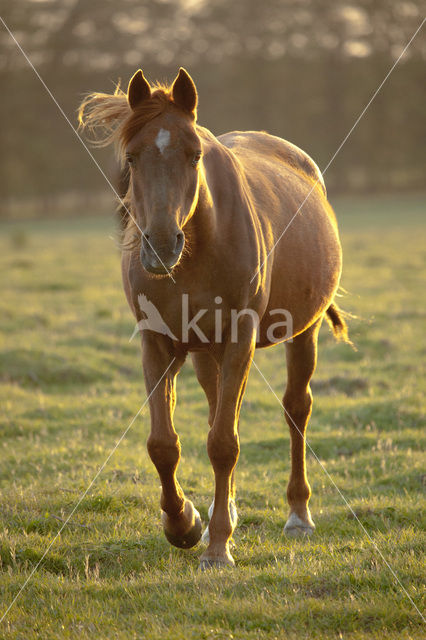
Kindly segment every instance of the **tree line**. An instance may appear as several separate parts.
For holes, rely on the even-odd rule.
[[[83,95],[92,90],[111,92],[120,78],[124,88],[133,72],[141,66],[149,80],[173,80],[180,65],[187,67],[199,90],[199,120],[216,134],[235,129],[262,129],[285,138],[306,150],[323,170],[423,19],[415,2],[377,0],[336,3],[329,0],[246,0],[230,3],[226,0],[158,0],[149,3],[138,0],[64,0],[58,1],[4,0],[3,18],[72,123],[77,127],[76,110]],[[0,38],[0,149],[0,200],[5,212],[7,203],[24,198],[48,199],[70,191],[88,195],[105,189],[104,180],[7,31],[1,27]],[[420,189],[425,188],[424,157],[426,84],[424,80],[425,37],[420,31],[325,174],[327,187],[332,192]],[[94,152],[104,171],[112,173],[111,152]]]

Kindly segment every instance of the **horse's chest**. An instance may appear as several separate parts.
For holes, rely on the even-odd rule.
[[[230,330],[232,319],[238,312],[238,303],[227,296],[225,291],[218,286],[217,291],[206,293],[202,291],[184,291],[177,288],[170,290],[167,296],[145,286],[144,293],[134,294],[133,298],[137,311],[138,324],[141,330],[150,330],[160,334],[166,335],[184,345],[188,350],[197,349],[209,344],[224,342],[227,338]]]

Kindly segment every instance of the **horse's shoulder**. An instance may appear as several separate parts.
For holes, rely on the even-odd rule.
[[[317,182],[319,182],[325,193],[326,191],[324,181],[321,173],[317,165],[307,153],[292,143],[276,136],[271,135],[265,132],[251,131],[244,132],[238,131],[233,131],[218,137],[219,141],[238,155],[246,151],[251,153],[255,152],[259,156],[263,156],[268,159],[277,159],[300,171]]]

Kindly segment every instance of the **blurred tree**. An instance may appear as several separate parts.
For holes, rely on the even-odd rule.
[[[188,66],[200,91],[200,121],[217,133],[232,129],[264,129],[291,140],[309,152],[321,167],[325,167],[354,122],[422,20],[420,6],[408,0],[357,0],[339,3],[331,0],[247,0],[231,3],[227,0],[158,0],[149,3],[138,0],[3,0],[3,18],[72,122],[76,124],[75,111],[84,93],[93,90],[113,91],[114,83],[122,77],[124,85],[137,67],[143,67],[149,79],[173,79],[180,65]],[[0,191],[3,204],[14,198],[37,196],[45,203],[49,196],[68,191],[92,192],[105,188],[103,179],[5,29],[0,29],[1,130]],[[400,189],[425,188],[425,150],[419,141],[426,138],[424,110],[426,87],[424,81],[425,37],[420,33],[327,172],[327,185],[333,190]],[[96,153],[103,167],[110,167],[110,154]]]

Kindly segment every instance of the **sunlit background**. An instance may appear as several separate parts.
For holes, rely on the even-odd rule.
[[[0,400],[0,639],[139,638],[158,640],[272,640],[276,638],[406,640],[421,638],[424,580],[425,322],[424,308],[426,155],[426,22],[400,60],[404,48],[422,23],[421,2],[376,0],[0,0],[0,15],[75,128],[78,106],[86,92],[113,92],[119,79],[123,88],[139,66],[148,79],[173,81],[181,64],[189,70],[199,89],[199,122],[217,134],[234,129],[262,129],[286,138],[307,151],[325,173],[327,189],[338,218],[344,258],[342,288],[336,301],[349,314],[349,333],[358,351],[335,342],[325,322],[320,333],[318,366],[312,384],[314,408],[309,427],[307,466],[313,493],[310,505],[318,529],[314,538],[293,540],[281,534],[287,517],[286,488],[289,475],[290,441],[279,404],[286,378],[283,348],[257,351],[241,413],[241,453],[237,474],[239,522],[233,552],[238,569],[214,575],[198,572],[199,551],[171,549],[161,531],[158,475],[146,451],[150,420],[142,378],[139,340],[129,341],[135,325],[121,286],[120,251],[114,229],[116,201],[109,185],[0,20],[0,36]],[[183,445],[179,481],[207,524],[214,477],[206,449],[208,405],[188,359],[179,379],[175,424]],[[92,149],[96,160],[108,176],[114,176],[114,155],[110,149]]]
[[[217,134],[234,129],[262,129],[285,138],[305,149],[323,170],[422,20],[419,3],[407,1],[361,0],[348,3],[325,0],[152,0],[4,0],[2,17],[75,127],[76,109],[84,94],[93,90],[111,92],[119,79],[126,88],[129,77],[140,66],[149,80],[173,80],[180,65],[187,67],[196,82],[200,94],[199,121]],[[0,201],[2,217],[59,216],[83,206],[95,213],[109,204],[105,181],[4,27],[0,24],[0,71],[1,89],[0,112]],[[425,36],[420,32],[327,172],[326,183],[330,193],[422,190],[425,186]],[[112,153],[95,153],[106,173],[112,173]]]

